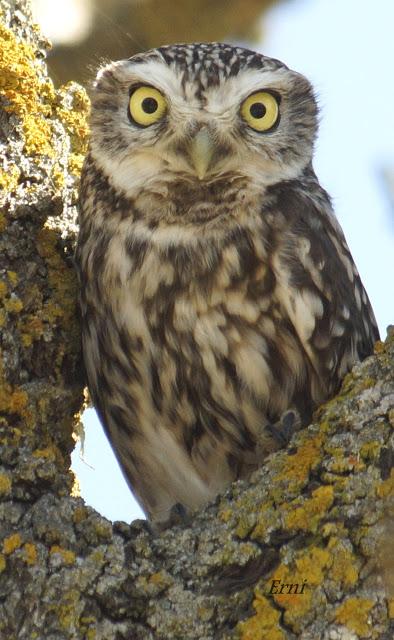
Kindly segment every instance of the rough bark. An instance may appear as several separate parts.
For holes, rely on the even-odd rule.
[[[0,1],[0,159],[1,214],[0,223],[0,639],[202,640],[239,638],[248,640],[392,638],[394,634],[393,521],[394,333],[376,347],[376,353],[349,373],[338,396],[317,411],[312,425],[295,436],[287,449],[271,456],[248,483],[238,482],[196,517],[191,526],[176,527],[156,537],[141,523],[111,523],[71,494],[73,478],[69,468],[77,412],[83,404],[78,320],[76,314],[76,281],[70,258],[75,231],[76,183],[87,137],[86,118],[88,104],[84,90],[74,84],[54,91],[43,61],[47,45],[32,25],[26,3]],[[281,584],[299,584],[296,594],[294,586],[279,592]]]

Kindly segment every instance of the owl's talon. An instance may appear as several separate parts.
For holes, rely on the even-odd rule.
[[[266,427],[266,429],[280,447],[286,447],[289,443],[294,434],[298,431],[301,426],[301,419],[299,413],[293,409],[289,409],[282,414],[279,420],[275,423],[269,423]]]
[[[188,511],[183,504],[178,502],[172,506],[170,513],[169,521],[171,526],[175,526],[181,524],[187,524],[190,520],[190,516]]]
[[[183,504],[178,502],[173,505],[170,509],[168,519],[164,521],[158,522],[153,522],[153,527],[156,533],[161,532],[169,528],[180,525],[185,525],[189,524],[191,519],[189,512]]]

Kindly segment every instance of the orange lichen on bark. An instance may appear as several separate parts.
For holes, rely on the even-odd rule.
[[[20,117],[25,140],[25,154],[32,155],[42,153],[52,156],[51,137],[52,133],[51,124],[48,119],[51,109],[47,101],[48,93],[52,96],[54,92],[51,80],[40,81],[37,71],[37,62],[35,56],[35,49],[27,42],[22,42],[18,40],[13,32],[0,22],[0,92],[5,96],[7,103],[4,109],[15,114]]]
[[[369,636],[371,625],[369,621],[369,614],[374,602],[370,599],[355,597],[348,599],[336,609],[335,618],[336,622],[345,625],[349,630],[355,632],[360,638]]]
[[[285,622],[297,633],[301,628],[302,619],[312,606],[315,597],[314,592],[315,588],[323,582],[326,572],[331,560],[330,554],[327,550],[317,547],[311,547],[309,550],[301,554],[295,559],[294,566],[280,565],[275,571],[272,577],[275,579],[280,580],[281,584],[296,584],[301,585],[297,592],[273,594],[273,598],[278,605],[285,610],[284,617]],[[300,590],[302,585],[305,585],[301,593]]]
[[[3,368],[1,360],[1,351],[0,354],[0,412],[11,414],[17,414],[24,418],[28,417],[27,407],[28,401],[28,394],[23,390],[12,386],[5,380]]]
[[[54,141],[58,138],[53,122],[60,121],[69,137],[70,148],[67,159],[68,166],[62,166],[58,163],[54,164],[51,175],[55,188],[62,189],[65,184],[67,172],[79,176],[88,141],[88,126],[89,100],[86,91],[81,87],[70,83],[56,91],[50,78],[43,76],[39,71],[41,62],[36,56],[36,48],[27,41],[21,41],[4,24],[0,24],[0,92],[5,98],[4,110],[17,116],[20,122],[20,129],[24,139],[24,153],[28,156],[38,156],[43,155],[54,159],[56,154]],[[0,188],[9,193],[16,189],[20,178],[20,168],[11,162],[7,169],[0,172]],[[50,49],[50,43],[46,41],[46,46]],[[0,231],[3,226],[0,222]]]
[[[19,180],[20,174],[20,170],[17,166],[13,164],[9,164],[6,170],[0,172],[0,190],[3,190],[9,193],[14,192],[17,187]],[[0,231],[3,231],[6,225],[0,221]]]
[[[75,553],[71,550],[66,549],[61,547],[58,545],[53,545],[50,549],[50,553],[51,555],[58,554],[62,560],[62,564],[67,565],[71,565],[75,563],[75,559],[76,559]]]
[[[237,629],[240,634],[241,640],[285,640],[286,637],[279,627],[280,613],[270,602],[268,598],[256,590],[255,597],[253,604],[256,613],[248,619],[238,624]]]
[[[286,480],[290,483],[300,486],[308,479],[310,471],[316,466],[321,458],[322,451],[322,447],[324,440],[323,435],[319,434],[314,437],[305,438],[304,442],[298,446],[297,451],[294,455],[286,456],[281,473],[278,475],[277,480]]]
[[[312,492],[312,497],[303,501],[303,502],[298,499],[286,505],[285,508],[288,512],[285,516],[285,524],[286,528],[291,529],[316,531],[321,519],[332,505],[334,500],[334,491],[332,485],[322,486]]]
[[[39,231],[36,241],[36,245],[40,256],[44,259],[48,269],[48,277],[53,295],[52,306],[47,305],[46,308],[47,315],[49,320],[59,320],[71,335],[71,329],[77,329],[76,311],[77,297],[77,279],[75,271],[67,267],[57,248],[58,236],[56,232],[52,229],[45,227]]]
[[[4,539],[3,544],[3,552],[6,556],[11,554],[22,545],[22,539],[19,533],[16,533],[11,535]]]
[[[24,559],[25,561],[28,565],[32,565],[36,564],[37,560],[37,550],[35,545],[31,543],[25,543],[23,546],[24,555]]]
[[[88,117],[90,109],[90,102],[86,92],[83,88],[73,83],[67,83],[58,90],[56,94],[56,98],[53,104],[55,113],[62,122],[70,138],[72,150],[69,159],[68,167],[71,173],[79,175],[82,165],[83,159],[86,153],[89,134]]]
[[[11,492],[12,484],[10,479],[7,474],[1,473],[0,476],[0,495],[1,497],[5,497],[9,496]]]
[[[357,564],[357,559],[350,549],[346,546],[345,541],[333,536],[329,541],[327,548],[330,552],[332,558],[332,562],[329,571],[330,577],[341,587],[348,588],[353,586],[357,583],[359,575]]]

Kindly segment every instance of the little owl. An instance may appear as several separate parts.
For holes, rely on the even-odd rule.
[[[310,82],[281,62],[239,47],[216,43],[166,46],[103,67],[93,87],[90,148],[83,168],[80,196],[80,230],[76,255],[80,278],[84,359],[91,396],[122,469],[141,506],[156,526],[163,527],[206,503],[236,479],[248,475],[299,426],[307,424],[315,407],[331,396],[353,364],[370,354],[378,334],[373,312],[326,192],[322,189],[311,165],[317,128],[317,105]]]

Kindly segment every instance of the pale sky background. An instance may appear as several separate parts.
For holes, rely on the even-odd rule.
[[[333,197],[336,212],[371,300],[383,337],[387,325],[394,322],[394,288],[393,284],[394,248],[394,213],[382,181],[382,167],[394,167],[394,36],[394,0],[297,0],[275,7],[265,19],[265,39],[259,50],[263,53],[283,60],[287,65],[304,74],[312,81],[318,94],[321,111],[320,133],[315,158],[315,168],[321,183]],[[84,415],[85,435],[84,454],[86,463],[81,460],[79,445],[74,452],[72,467],[77,474],[84,499],[102,514],[112,520],[130,520],[143,515],[129,491],[93,410],[89,409]]]

